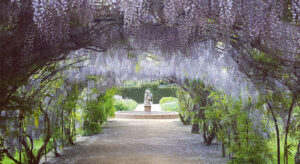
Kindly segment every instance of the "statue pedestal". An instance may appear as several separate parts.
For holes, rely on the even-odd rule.
[[[144,111],[147,112],[151,112],[151,104],[145,104],[144,107]]]

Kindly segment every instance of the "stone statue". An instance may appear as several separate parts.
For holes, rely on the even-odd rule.
[[[149,89],[146,89],[144,99],[144,103],[147,104],[151,103],[152,97],[152,95]]]
[[[144,97],[144,111],[149,112],[151,112],[151,105],[152,99],[152,95],[149,89],[146,89]]]

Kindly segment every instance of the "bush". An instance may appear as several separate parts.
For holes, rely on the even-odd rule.
[[[113,95],[117,92],[117,88],[113,88],[109,89],[103,94],[97,96],[96,99],[92,100],[86,101],[86,110],[85,108],[83,119],[84,117],[83,131],[83,135],[90,135],[95,134],[99,132],[101,132],[102,128],[101,125],[106,121],[108,116],[112,116],[115,110],[114,106],[114,102]],[[96,89],[92,90],[97,93]]]
[[[134,110],[137,106],[138,105],[137,102],[131,99],[127,99],[117,98],[119,99],[115,99],[114,106],[117,111],[130,111]]]
[[[98,133],[102,131],[102,128],[100,123],[92,122],[87,122],[85,125],[85,130],[84,128],[83,136],[88,136]]]
[[[160,99],[159,103],[162,104],[168,103],[171,102],[178,101],[178,99],[173,97],[164,97]]]
[[[179,107],[178,99],[173,97],[163,97],[159,102],[161,107],[163,111],[178,111]]]

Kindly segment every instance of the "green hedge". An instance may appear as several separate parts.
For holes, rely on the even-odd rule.
[[[179,103],[177,98],[171,97],[163,97],[160,101],[160,105],[163,111],[176,111],[178,112],[179,107]]]
[[[115,99],[114,106],[117,111],[129,111],[127,110],[131,111],[134,110],[137,106],[138,105],[137,102],[131,99]]]
[[[162,86],[158,84],[144,84],[139,87],[140,86],[136,86],[124,87],[120,89],[120,95],[121,93],[122,97],[132,99],[136,101],[138,103],[143,103],[144,101],[144,94],[146,89],[149,89],[153,96],[153,102],[154,104],[158,104],[160,99],[163,97],[176,97],[176,94],[177,88],[173,86]]]

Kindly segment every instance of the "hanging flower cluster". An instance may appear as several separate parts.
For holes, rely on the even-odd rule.
[[[122,51],[125,56],[132,51],[149,52],[162,56],[166,60],[174,60],[174,65],[185,67],[189,65],[202,68],[207,64],[211,67],[231,68],[243,74],[257,84],[264,81],[281,85],[296,93],[300,92],[300,80],[299,59],[300,45],[299,41],[300,31],[299,24],[300,20],[299,11],[300,2],[295,0],[288,1],[258,0],[245,1],[221,0],[161,0],[70,0],[53,1],[43,0],[28,0],[24,1],[1,1],[1,18],[0,23],[4,25],[0,31],[1,44],[0,55],[2,63],[1,68],[1,80],[5,80],[16,75],[24,75],[24,79],[28,78],[32,72],[32,65],[38,63],[42,65],[52,60],[61,60],[62,54],[67,54],[71,51],[83,48],[90,49],[100,52],[107,52],[112,55],[123,56],[117,52]],[[185,64],[180,62],[193,62],[196,57],[206,59],[203,63]],[[5,97],[7,92],[13,92],[4,85],[1,97]],[[215,61],[224,60],[224,65],[219,66]],[[11,88],[16,88],[19,83],[12,84]],[[184,70],[173,74],[184,74]],[[144,53],[135,53],[139,55]]]

